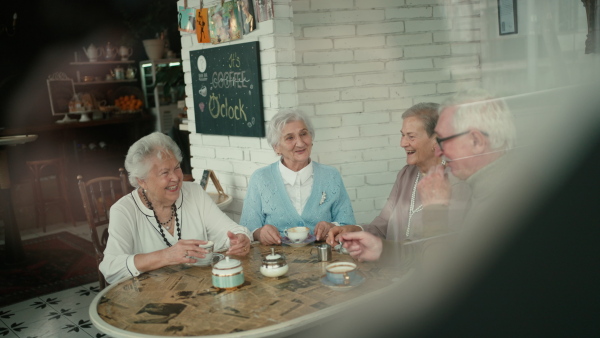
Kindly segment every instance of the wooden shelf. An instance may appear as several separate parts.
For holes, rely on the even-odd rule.
[[[133,64],[136,62],[133,60],[127,60],[125,61],[116,60],[112,61],[106,61],[86,62],[72,62],[69,64],[74,65],[82,65],[80,66],[89,65],[108,65],[127,64]]]
[[[79,86],[93,85],[106,84],[125,83],[133,83],[137,82],[137,79],[130,79],[128,80],[119,80],[99,81],[79,82],[74,82],[74,85]]]

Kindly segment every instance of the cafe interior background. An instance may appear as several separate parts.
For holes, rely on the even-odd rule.
[[[584,118],[567,119],[563,113],[578,111],[563,94],[563,90],[596,80],[599,60],[595,41],[588,40],[588,27],[597,32],[597,22],[589,23],[584,4],[591,1],[537,0],[516,0],[514,9],[498,13],[505,1],[489,0],[296,0],[272,0],[272,13],[263,21],[256,20],[256,29],[237,40],[219,43],[199,43],[196,33],[168,30],[165,39],[182,63],[185,87],[184,112],[174,126],[187,129],[191,173],[197,180],[206,168],[214,171],[225,191],[234,200],[225,211],[235,222],[239,219],[249,178],[255,170],[278,159],[263,137],[200,133],[200,106],[195,98],[194,76],[198,67],[189,55],[223,47],[258,41],[261,102],[263,110],[256,113],[265,123],[279,110],[298,108],[310,116],[316,129],[312,159],[336,167],[342,175],[359,223],[369,223],[384,205],[397,173],[405,165],[405,155],[399,146],[402,111],[416,103],[424,101],[440,102],[462,88],[482,87],[506,99],[515,115],[521,147],[533,143],[543,134],[560,130],[556,125],[566,122],[581,129],[580,136],[595,124]],[[60,118],[51,114],[46,78],[57,71],[70,72],[75,53],[84,60],[83,46],[121,45],[120,39],[128,27],[121,11],[141,15],[157,4],[144,1],[93,1],[79,2],[30,0],[3,4],[0,19],[2,54],[0,93],[1,111],[0,128],[7,129],[57,123]],[[62,147],[65,135],[48,135],[20,150],[11,165],[19,179],[26,179],[19,162],[66,150],[70,160],[78,145],[70,138],[68,147]],[[132,128],[99,129],[90,142],[104,141],[110,147],[129,146]],[[166,1],[169,19],[176,23],[178,7],[200,8],[200,0]],[[131,42],[134,52],[130,59],[139,62],[148,59],[139,40]],[[32,217],[27,218],[27,212],[16,210],[21,229],[34,226]],[[554,156],[567,154],[566,146],[554,149]],[[81,206],[77,195],[72,195],[72,204],[76,210]],[[514,27],[502,26],[498,19],[508,22],[516,20]],[[16,29],[11,31],[15,11],[17,15]],[[117,173],[118,165],[111,162],[109,169]],[[68,179],[73,188],[76,182],[72,174]],[[155,125],[151,124],[141,131],[152,131]],[[570,137],[563,129],[559,137]],[[16,209],[28,207],[17,203]]]

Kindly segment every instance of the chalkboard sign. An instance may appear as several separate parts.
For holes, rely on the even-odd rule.
[[[75,94],[74,85],[72,79],[68,78],[61,73],[57,73],[47,78],[47,83],[49,94],[51,110],[52,110],[52,115],[63,115],[69,113],[69,103]]]
[[[195,117],[197,132],[207,134],[265,137],[264,126],[258,41],[234,45],[193,51],[190,52],[190,57]]]

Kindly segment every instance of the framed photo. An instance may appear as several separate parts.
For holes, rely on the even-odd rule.
[[[514,34],[518,33],[517,6],[517,0],[497,0],[498,4],[499,35],[503,35]]]

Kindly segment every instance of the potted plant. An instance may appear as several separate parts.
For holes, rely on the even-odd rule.
[[[170,98],[172,103],[175,103],[179,100],[185,98],[185,87],[184,74],[181,66],[175,66],[171,67],[160,67],[156,74],[156,81],[163,85],[163,97]]]
[[[168,38],[167,33],[170,31],[177,31],[177,11],[176,2],[172,1],[158,0],[150,0],[143,2],[143,7],[136,9],[128,8],[127,10],[121,9],[124,25],[128,31],[123,36],[122,41],[128,41],[128,46],[132,46],[134,42],[142,42],[144,48],[150,60],[163,58],[165,51],[166,44],[168,44]]]

